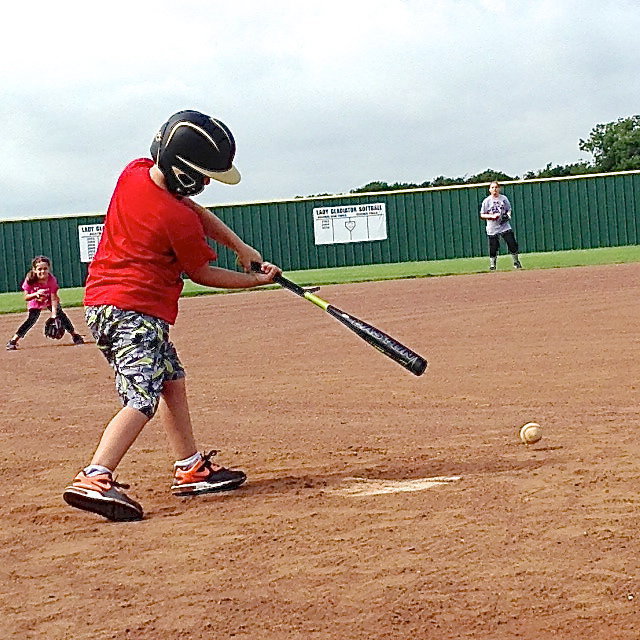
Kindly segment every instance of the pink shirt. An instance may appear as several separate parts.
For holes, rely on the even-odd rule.
[[[52,304],[51,299],[51,294],[58,293],[59,287],[56,277],[49,273],[48,280],[44,283],[37,281],[33,284],[28,284],[26,278],[22,285],[22,289],[28,294],[32,294],[41,289],[45,289],[47,293],[41,299],[37,298],[34,298],[27,301],[27,309],[41,309],[39,310],[50,308]]]

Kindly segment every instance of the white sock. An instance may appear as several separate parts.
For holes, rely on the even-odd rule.
[[[91,476],[103,474],[112,474],[111,470],[103,466],[99,465],[89,465],[83,469],[86,476]]]
[[[202,459],[202,456],[200,452],[196,452],[195,454],[186,459],[177,461],[174,463],[174,467],[187,468],[191,467]]]

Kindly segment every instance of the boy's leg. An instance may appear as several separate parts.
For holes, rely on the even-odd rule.
[[[113,520],[134,520],[143,518],[143,508],[120,490],[126,486],[113,481],[112,473],[140,433],[142,429],[155,413],[160,396],[166,365],[164,355],[167,348],[165,342],[166,324],[157,319],[107,306],[86,308],[87,321],[98,346],[116,372],[116,387],[124,406],[107,425],[91,463],[76,476],[72,485],[66,488],[63,496],[66,502],[75,507],[96,513]]]
[[[111,420],[106,427],[91,461],[91,465],[98,465],[106,468],[113,472],[136,439],[149,419],[146,415],[136,409],[124,406]]]
[[[72,484],[64,490],[63,499],[71,506],[100,515],[112,521],[125,521],[138,520],[143,517],[143,510],[140,504],[128,496],[121,489],[129,488],[114,481],[112,473],[149,419],[146,415],[135,409],[123,407],[107,425],[90,465],[77,474]]]
[[[235,489],[245,482],[246,474],[239,470],[229,470],[210,461],[215,452],[211,452],[203,456],[197,453],[187,399],[185,377],[172,380],[166,380],[163,387],[162,398],[158,412],[161,419],[171,447],[178,461],[174,466],[174,479],[171,489],[174,495],[193,495]]]
[[[159,406],[158,415],[162,422],[171,448],[177,460],[187,459],[198,451],[194,438],[186,391],[185,377],[177,379],[165,381],[162,393],[162,400]]]

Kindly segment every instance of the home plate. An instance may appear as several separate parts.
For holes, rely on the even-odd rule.
[[[350,485],[335,490],[334,492],[343,495],[355,497],[377,495],[404,492],[412,492],[425,490],[438,485],[453,483],[461,480],[461,476],[452,476],[450,477],[440,476],[438,477],[423,478],[408,480],[376,480],[364,478],[349,478]]]

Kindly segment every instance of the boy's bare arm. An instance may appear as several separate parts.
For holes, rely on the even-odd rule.
[[[203,266],[189,273],[189,278],[194,282],[205,286],[232,289],[236,289],[249,288],[266,284],[272,283],[274,279],[281,271],[278,267],[269,263],[263,263],[262,268],[263,272],[250,272],[244,273],[225,269],[217,267],[211,267],[206,262]]]
[[[212,212],[188,198],[183,198],[182,202],[186,204],[198,214],[202,223],[206,236],[219,243],[233,250],[237,255],[240,263],[246,272],[250,272],[251,262],[264,262],[261,253],[243,241],[240,237]],[[215,286],[225,286],[223,285],[212,285]]]

